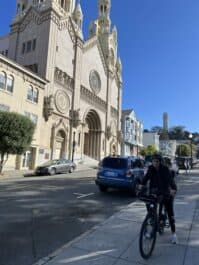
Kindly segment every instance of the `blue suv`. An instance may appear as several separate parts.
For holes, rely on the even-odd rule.
[[[100,191],[104,192],[109,188],[127,189],[131,191],[134,196],[135,192],[135,188],[136,184],[140,182],[144,175],[144,170],[142,160],[138,158],[134,157],[109,156],[107,157],[106,157],[100,162],[96,180],[95,179],[96,186],[97,184],[100,190]]]

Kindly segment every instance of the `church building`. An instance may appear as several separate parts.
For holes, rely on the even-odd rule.
[[[12,107],[18,99],[18,94],[25,102],[30,100],[30,81],[27,85],[27,90],[25,89],[23,76],[30,77],[32,83],[36,84],[38,97],[43,96],[38,100],[31,101],[31,108],[32,117],[37,114],[39,122],[36,129],[38,131],[36,145],[33,144],[28,152],[29,155],[24,154],[28,161],[10,164],[10,168],[32,168],[50,159],[63,158],[72,159],[79,161],[89,158],[99,160],[108,154],[120,154],[121,144],[121,110],[122,88],[122,64],[117,52],[118,45],[116,27],[112,25],[110,18],[111,0],[94,0],[98,6],[98,17],[90,23],[88,38],[84,38],[82,29],[83,23],[83,13],[80,3],[73,0],[17,0],[16,14],[11,23],[9,34],[0,38],[0,51],[3,55],[0,59],[0,106],[8,106],[7,111],[17,111]],[[10,100],[5,99],[6,76],[8,63],[9,65],[9,75],[13,80],[13,86],[16,93],[8,93]],[[21,80],[16,84],[16,77],[20,72]],[[20,109],[21,115],[31,111]],[[7,58],[3,64],[1,58]],[[23,89],[22,91],[20,83],[23,82]],[[32,90],[34,100],[34,94]]]

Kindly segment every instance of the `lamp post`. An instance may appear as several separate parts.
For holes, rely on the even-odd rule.
[[[75,137],[75,132],[73,132],[73,136],[72,147],[72,163],[74,160],[74,156],[76,144]]]
[[[190,142],[191,156],[191,169],[192,167],[193,163],[192,165],[193,159],[192,146],[192,140],[193,136],[190,132],[189,136]]]

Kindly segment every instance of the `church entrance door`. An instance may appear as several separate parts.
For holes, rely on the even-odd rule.
[[[99,160],[100,158],[101,140],[101,124],[99,116],[96,112],[95,110],[90,110],[87,115],[85,120],[88,128],[88,132],[84,133],[84,155],[88,156],[94,159]]]
[[[58,132],[56,136],[56,153],[55,158],[58,159],[64,159],[66,154],[65,151],[66,153],[66,136],[64,131],[62,130],[58,131]]]

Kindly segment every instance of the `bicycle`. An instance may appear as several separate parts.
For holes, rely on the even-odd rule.
[[[158,231],[161,236],[164,232],[164,227],[168,227],[167,220],[166,210],[164,208],[164,213],[162,213],[163,209],[162,200],[163,202],[163,196],[159,196],[156,194],[152,194],[148,195],[138,195],[139,200],[141,200],[145,202],[147,207],[147,214],[142,224],[140,232],[139,241],[139,250],[141,255],[143,259],[147,259],[151,256],[155,246],[157,233]],[[160,209],[159,210],[159,215],[158,212],[158,206],[162,208]]]

